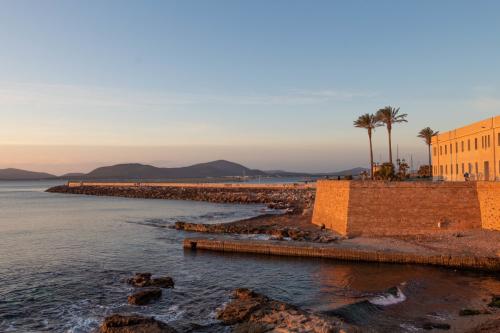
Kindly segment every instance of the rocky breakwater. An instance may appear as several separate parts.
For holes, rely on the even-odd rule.
[[[71,186],[63,185],[50,188],[46,192],[56,193],[79,194],[101,196],[112,196],[134,198],[167,199],[174,200],[183,200],[202,201],[218,203],[264,204],[273,209],[287,209],[296,213],[301,213],[305,210],[309,210],[313,207],[315,195],[315,189],[286,187],[279,188],[253,187],[223,186],[219,187],[189,186],[105,186]]]
[[[236,289],[233,293],[233,300],[217,313],[217,319],[221,320],[224,324],[233,326],[232,332],[239,333],[254,332],[258,332],[262,333],[267,332],[296,332],[311,333],[360,332],[356,328],[346,325],[339,319],[335,317],[325,317],[302,310],[292,305],[271,299],[263,295],[259,294],[247,289]]]

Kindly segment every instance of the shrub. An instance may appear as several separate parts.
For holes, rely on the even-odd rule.
[[[391,163],[383,163],[375,173],[375,179],[380,180],[387,180],[391,181],[396,179],[394,165]]]
[[[421,165],[418,171],[418,176],[423,178],[426,177],[431,177],[431,170],[429,166],[430,165]]]

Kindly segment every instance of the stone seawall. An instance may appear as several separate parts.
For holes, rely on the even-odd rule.
[[[306,209],[311,209],[314,203],[315,193],[315,189],[307,187],[279,186],[253,186],[249,187],[236,185],[230,186],[223,185],[217,186],[209,186],[190,184],[186,186],[181,185],[171,186],[119,186],[115,185],[111,186],[104,185],[80,186],[70,186],[66,185],[53,187],[47,190],[47,192],[102,196],[110,196],[135,198],[182,200],[203,201],[217,203],[265,204],[270,208],[277,209],[289,209],[296,213],[300,213]]]
[[[343,235],[354,236],[364,235],[371,236],[383,236],[421,234],[431,234],[441,230],[458,231],[480,228],[500,230],[500,183],[472,182],[453,183],[449,182],[434,183],[430,182],[372,182],[350,181],[318,181],[315,206],[313,214],[313,223],[336,231]]]
[[[500,271],[500,258],[496,258],[480,256],[442,254],[444,255],[430,255],[421,253],[368,250],[332,245],[327,245],[315,243],[282,242],[268,241],[223,239],[211,238],[186,238],[183,243],[184,249],[199,250],[204,250],[222,252],[234,252],[284,256],[307,257],[325,258],[349,261],[389,263],[402,264],[414,264],[431,265],[464,269],[476,269],[496,272]]]
[[[496,230],[500,230],[500,183],[496,182],[495,183],[489,182],[481,182],[477,184],[477,188],[478,196],[481,212],[482,227],[485,229]]]

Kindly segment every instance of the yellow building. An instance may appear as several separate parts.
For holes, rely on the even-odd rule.
[[[470,180],[475,180],[500,181],[500,116],[496,116],[470,125],[440,134],[432,138],[433,172],[434,177],[448,181],[464,181],[466,172],[470,175]]]

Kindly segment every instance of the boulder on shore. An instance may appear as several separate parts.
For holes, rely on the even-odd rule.
[[[138,288],[147,287],[174,288],[174,280],[170,277],[166,276],[164,277],[152,278],[152,273],[146,272],[148,273],[136,273],[134,277],[127,279],[127,283],[133,286]]]
[[[161,297],[163,291],[159,288],[155,287],[153,288],[146,288],[139,291],[129,296],[128,297],[128,303],[132,305],[146,305],[151,303],[157,300]]]
[[[100,326],[99,333],[177,333],[176,330],[164,323],[156,320],[152,317],[145,317],[137,315],[127,315],[115,314],[106,318]]]
[[[217,319],[221,320],[225,325],[234,325],[233,332],[245,333],[252,332],[257,332],[261,333],[268,332],[291,332],[318,333],[357,332],[359,331],[353,327],[349,327],[336,318],[328,318],[301,310],[294,306],[283,302],[276,301],[247,289],[236,289],[233,293],[233,300],[223,309],[217,312]]]

